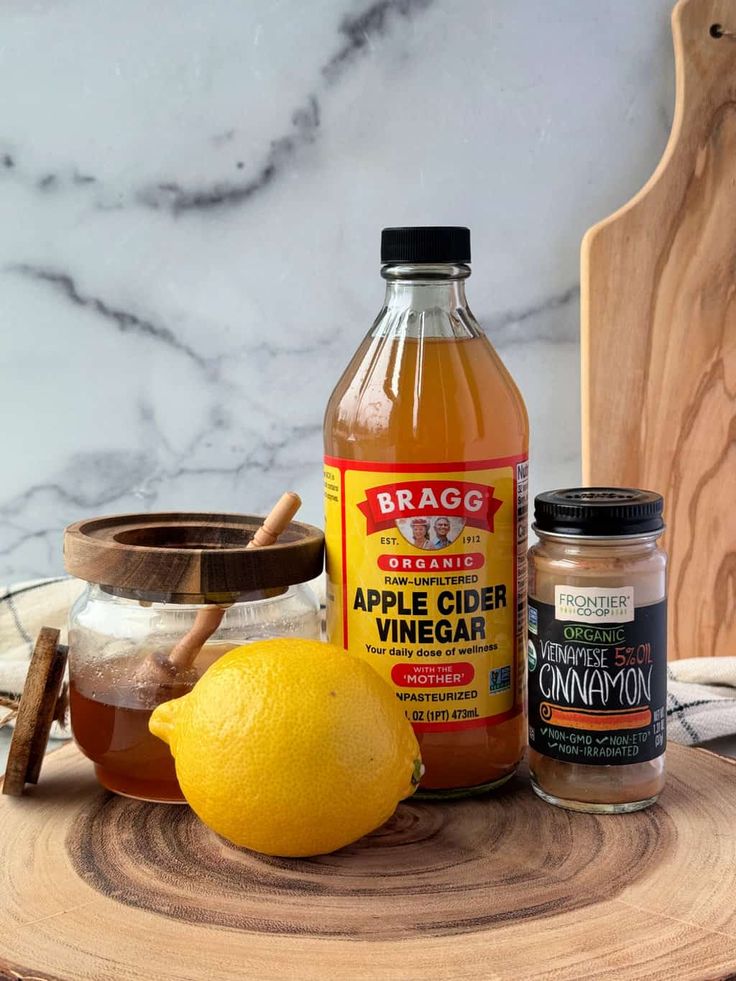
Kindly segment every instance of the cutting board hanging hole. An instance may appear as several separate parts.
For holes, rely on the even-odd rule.
[[[736,32],[725,29],[720,23],[715,23],[711,25],[709,32],[712,38],[717,39],[725,38],[730,40],[736,39]]]

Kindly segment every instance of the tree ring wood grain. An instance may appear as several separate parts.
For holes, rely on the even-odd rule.
[[[521,779],[500,796],[455,803],[406,803],[386,827],[341,853],[306,861],[261,858],[230,847],[202,828],[185,808],[138,804],[106,795],[96,782],[90,762],[72,745],[49,755],[41,782],[18,799],[0,795],[0,952],[0,972],[40,978],[78,978],[82,981],[198,981],[211,977],[229,981],[250,977],[273,981],[415,981],[419,977],[513,981],[521,977],[553,977],[558,981],[649,981],[653,978],[703,979],[736,975],[736,840],[736,765],[712,754],[675,745],[668,748],[668,781],[659,805],[643,813],[607,818],[562,812],[544,805]],[[146,845],[139,839],[153,831],[164,838]],[[150,855],[138,872],[141,853]]]
[[[467,933],[508,922],[572,912],[617,894],[648,869],[649,863],[675,840],[674,826],[659,808],[635,816],[603,817],[580,815],[550,807],[533,795],[528,784],[519,778],[500,796],[441,804],[408,801],[383,828],[337,853],[306,860],[271,858],[233,847],[208,830],[189,809],[138,802],[99,792],[79,816],[66,841],[73,866],[86,883],[119,902],[193,923],[267,934],[381,940]]]

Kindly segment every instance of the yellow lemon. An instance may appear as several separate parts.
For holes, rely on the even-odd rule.
[[[383,824],[392,814],[400,800],[412,794],[419,779],[421,765],[417,740],[390,686],[368,664],[332,645],[294,637],[254,642],[232,650],[213,664],[186,696],[160,704],[150,717],[150,731],[170,745],[181,789],[193,810],[210,828],[233,843],[274,856],[305,856],[330,852],[352,842]]]

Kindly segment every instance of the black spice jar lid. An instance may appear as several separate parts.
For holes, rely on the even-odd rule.
[[[610,537],[631,536],[661,531],[664,527],[663,516],[663,497],[656,492],[631,488],[603,487],[586,487],[552,490],[535,496],[535,530],[554,534],[593,537]]]

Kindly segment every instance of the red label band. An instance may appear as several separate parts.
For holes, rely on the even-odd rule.
[[[494,497],[494,488],[487,485],[464,481],[420,480],[386,484],[366,490],[366,500],[357,505],[367,520],[367,535],[391,528],[398,518],[460,517],[468,525],[491,532],[494,532],[494,516],[504,502]]]
[[[482,553],[473,553],[432,556],[414,556],[383,554],[378,557],[377,564],[382,571],[393,572],[449,572],[479,569],[483,567],[485,559]]]
[[[456,687],[470,684],[475,676],[474,666],[468,662],[454,662],[450,664],[395,664],[391,671],[391,679],[398,687],[426,689],[442,687]]]

